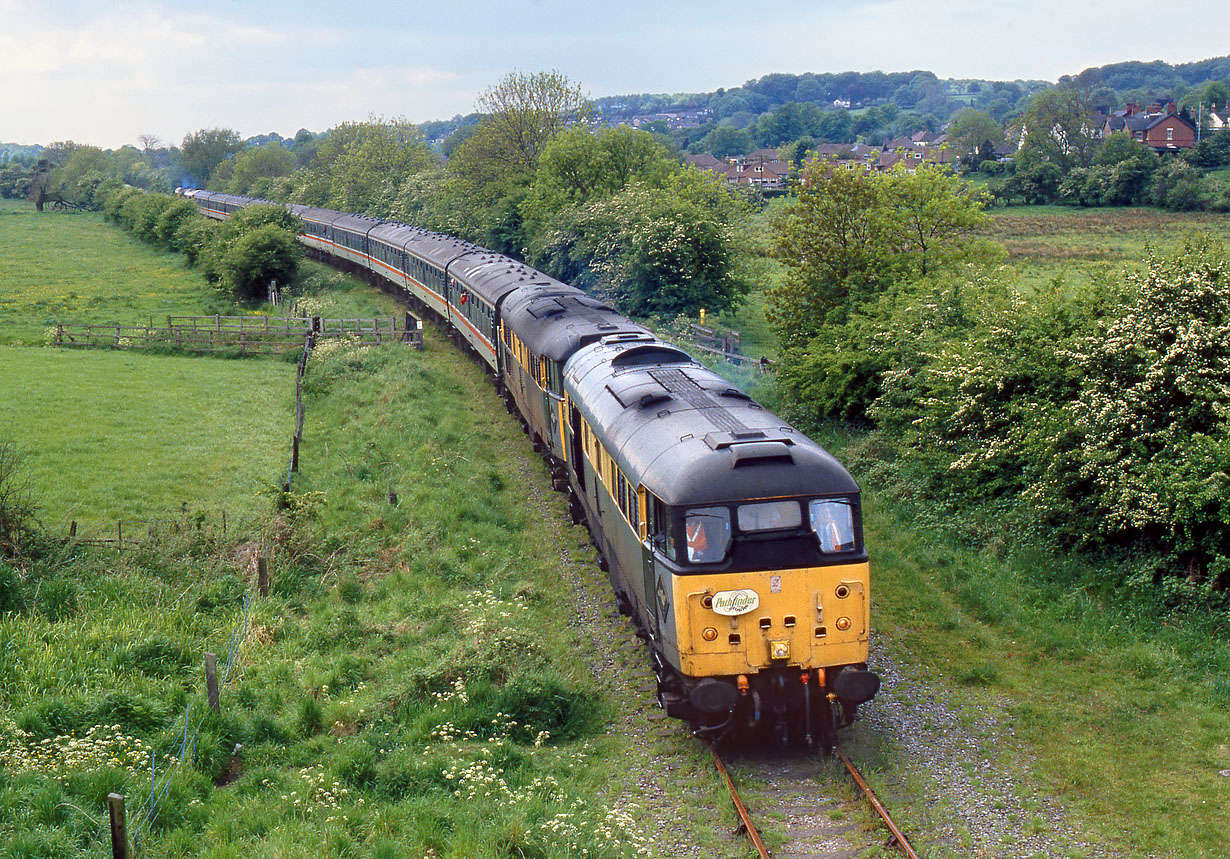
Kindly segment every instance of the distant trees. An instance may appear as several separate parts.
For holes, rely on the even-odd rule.
[[[637,179],[612,194],[561,210],[536,234],[530,249],[530,261],[558,278],[586,288],[611,301],[632,316],[672,318],[681,314],[695,316],[700,307],[716,312],[736,306],[750,288],[736,225],[747,215],[743,204],[712,178],[691,170],[672,174],[656,185]]]
[[[1086,167],[1091,163],[1097,144],[1098,129],[1094,128],[1091,121],[1095,106],[1087,92],[1073,88],[1057,88],[1038,93],[1030,102],[1022,121],[1023,139],[1015,160],[1018,168],[1027,170],[1043,163],[1053,164],[1063,173],[1075,167]]]
[[[249,147],[233,157],[228,190],[237,194],[266,198],[282,197],[274,181],[290,176],[299,165],[296,155],[279,140],[259,146]]]
[[[973,166],[978,163],[971,158],[977,154],[989,143],[992,149],[995,145],[1003,142],[1005,137],[1002,124],[986,113],[973,108],[961,108],[952,118],[946,130],[946,141],[955,155]]]
[[[456,172],[480,188],[504,186],[515,177],[532,176],[539,156],[548,142],[565,129],[588,119],[592,112],[592,105],[579,86],[557,71],[526,73],[514,70],[478,97],[477,108],[482,117],[475,132],[454,150],[451,162]]]
[[[184,169],[194,182],[201,186],[205,185],[218,165],[228,158],[242,150],[244,146],[243,140],[235,130],[221,128],[199,129],[185,136],[181,144],[180,155]]]

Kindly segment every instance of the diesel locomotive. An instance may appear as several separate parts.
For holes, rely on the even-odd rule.
[[[836,734],[879,689],[879,677],[867,668],[870,585],[857,482],[827,451],[682,351],[588,294],[503,255],[463,241],[407,225],[302,205],[288,205],[301,222],[299,240],[317,256],[376,277],[381,286],[441,321],[485,366],[551,468],[556,489],[568,492],[573,521],[587,523],[621,610],[632,617],[649,646],[661,707],[711,736],[770,738],[779,744],[834,745]],[[268,201],[200,190],[180,190],[205,216],[224,220],[243,207]]]

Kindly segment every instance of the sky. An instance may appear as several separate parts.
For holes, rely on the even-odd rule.
[[[1230,4],[1222,0],[1190,0],[1172,7],[1179,16],[1168,22],[1162,7],[1139,0],[806,0],[707,0],[438,0],[434,3],[348,0],[0,0],[0,142],[38,144],[67,140],[110,148],[139,143],[141,134],[176,144],[195,129],[234,128],[243,138],[272,131],[290,137],[301,127],[320,132],[345,121],[402,117],[416,123],[471,113],[478,95],[511,71],[559,70],[592,97],[637,93],[708,92],[773,73],[928,70],[943,78],[1058,80],[1058,76],[1113,62],[1157,59],[1176,64],[1230,54]]]

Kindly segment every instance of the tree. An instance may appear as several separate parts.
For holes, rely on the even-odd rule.
[[[478,97],[476,106],[483,117],[474,134],[455,149],[450,163],[456,171],[479,186],[502,184],[512,177],[531,175],[546,144],[564,129],[585,122],[592,114],[592,106],[579,87],[558,71],[527,73],[513,71]]]
[[[1189,160],[1197,166],[1208,168],[1215,168],[1230,165],[1230,129],[1222,129],[1217,132],[1202,139],[1189,154]]]
[[[372,116],[368,121],[344,123],[332,129],[318,148],[310,169],[326,174],[330,188],[327,205],[347,211],[355,211],[380,216],[387,216],[398,187],[409,176],[436,165],[436,158],[424,141],[419,128],[403,118],[388,120]]]
[[[46,199],[52,165],[48,159],[40,159],[37,163],[34,171],[29,180],[26,191],[26,198],[34,204],[38,212],[43,212]]]
[[[769,305],[765,313],[785,347],[805,345],[824,325],[844,322],[851,307],[883,288],[893,279],[890,260],[891,229],[887,218],[888,210],[883,195],[884,185],[877,175],[816,159],[806,164],[796,202],[781,209],[773,223],[773,252],[786,268],[784,283],[769,290]]]
[[[193,181],[203,187],[218,165],[244,148],[243,142],[237,132],[231,129],[213,128],[199,130],[184,137],[181,147],[181,158],[185,169]]]
[[[157,135],[150,133],[139,134],[137,139],[142,145],[142,150],[146,155],[150,154],[159,147],[161,140]]]
[[[988,220],[985,214],[986,196],[958,182],[943,167],[922,165],[911,171],[900,165],[889,175],[885,195],[895,214],[891,226],[896,235],[896,252],[907,257],[909,263],[919,276],[924,277],[936,268],[967,256],[974,246],[976,231]]]
[[[754,142],[751,134],[745,129],[738,129],[731,126],[719,125],[694,144],[692,148],[694,152],[707,152],[718,158],[723,158],[733,155],[741,155],[750,152],[754,147]]]
[[[269,285],[274,282],[287,286],[295,281],[302,249],[291,233],[273,224],[265,224],[242,235],[225,253],[221,262],[221,273],[235,300],[260,302],[266,298]]]
[[[296,156],[280,142],[272,142],[259,146],[250,147],[234,157],[229,188],[232,193],[246,195],[265,196],[269,187],[269,180],[290,175],[299,166]],[[259,189],[255,188],[259,184],[263,186]]]
[[[0,439],[0,557],[12,557],[18,554],[28,540],[37,509],[33,500],[26,467],[25,453],[13,442],[6,439]],[[12,607],[4,604],[5,611]]]
[[[1224,247],[1206,235],[1189,239],[1178,254],[1148,256],[1145,272],[1128,274],[1130,297],[1105,323],[1074,349],[1081,387],[1065,406],[1064,434],[1055,440],[1044,479],[1037,483],[1037,496],[1075,540],[1159,549],[1169,557],[1162,571],[1172,576],[1167,586],[1206,597],[1230,585],[1230,478],[1230,419],[1224,406],[1230,386],[1230,273]]]
[[[742,268],[740,249],[741,223],[747,216],[747,207],[716,180],[694,170],[669,176],[660,188],[636,181],[616,194],[564,209],[547,223],[530,246],[531,262],[557,278],[587,288],[609,299],[628,315],[673,317],[682,314],[695,315],[701,307],[717,312],[737,305],[750,287]]]
[[[1084,91],[1074,88],[1057,88],[1040,91],[1031,101],[1022,122],[1024,138],[1016,158],[1019,167],[1030,168],[1044,163],[1055,164],[1063,173],[1075,166],[1085,167],[1091,163],[1097,139],[1093,121],[1094,106]]]
[[[564,131],[546,145],[540,157],[532,187],[520,209],[532,230],[567,206],[585,203],[594,198],[609,196],[623,189],[634,179],[658,188],[666,176],[678,169],[678,164],[652,134],[625,125],[592,132],[584,128],[575,128]]]
[[[1004,141],[1004,133],[1001,124],[989,115],[973,108],[962,108],[952,118],[946,132],[947,141],[958,158],[969,160],[970,156],[980,152],[980,148],[987,143],[996,144]]]

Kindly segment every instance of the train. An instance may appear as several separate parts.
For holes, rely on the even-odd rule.
[[[879,690],[879,676],[867,666],[870,632],[870,580],[857,481],[829,452],[688,354],[589,294],[499,253],[459,239],[400,223],[304,205],[284,205],[300,221],[299,240],[313,256],[372,277],[383,288],[436,320],[483,364],[551,469],[554,488],[567,493],[572,521],[587,526],[617,603],[648,644],[660,707],[707,738],[833,748],[837,734]],[[224,220],[246,206],[279,203],[211,191],[179,189],[207,217]]]

